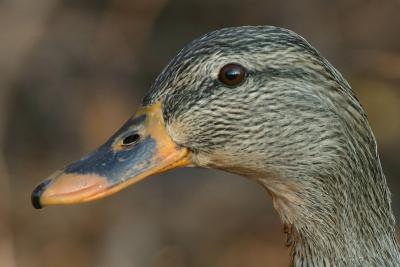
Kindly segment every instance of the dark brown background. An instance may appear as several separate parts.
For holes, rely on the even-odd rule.
[[[216,171],[190,169],[178,170],[153,177],[114,196],[98,202],[79,206],[53,207],[38,211],[30,207],[30,194],[35,185],[50,173],[98,146],[134,112],[144,94],[158,73],[184,44],[204,33],[224,26],[266,24],[287,27],[303,35],[348,78],[368,113],[372,127],[377,137],[384,169],[391,187],[396,215],[400,217],[400,189],[399,185],[400,163],[400,1],[345,0],[337,1],[320,0],[292,1],[268,0],[262,1],[216,0],[116,0],[82,1],[60,0],[2,0],[0,6],[0,266],[54,267],[75,266],[195,267],[286,266],[289,258],[281,225],[266,192],[256,184],[243,178]]]

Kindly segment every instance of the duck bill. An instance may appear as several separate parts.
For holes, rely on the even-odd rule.
[[[129,120],[104,144],[90,154],[71,164],[63,169],[56,172],[36,187],[32,194],[32,203],[35,208],[41,208],[48,205],[73,204],[96,200],[117,192],[149,176],[174,168],[186,166],[191,164],[191,157],[188,149],[177,145],[166,132],[161,110],[161,102],[148,107],[143,107]]]

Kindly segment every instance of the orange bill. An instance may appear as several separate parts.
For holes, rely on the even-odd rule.
[[[191,165],[191,156],[188,149],[176,145],[166,131],[162,116],[161,103],[159,102],[151,106],[140,108],[133,118],[127,121],[106,143],[90,154],[56,172],[36,187],[32,194],[32,203],[35,208],[41,208],[48,205],[72,204],[90,201],[105,197],[121,190],[151,175],[175,168]]]

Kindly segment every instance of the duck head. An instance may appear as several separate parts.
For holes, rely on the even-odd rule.
[[[55,173],[38,186],[32,194],[33,205],[37,208],[48,205],[78,203],[98,199],[116,192],[149,176],[175,167],[192,166],[221,169],[248,177],[264,184],[276,200],[277,209],[287,209],[283,202],[304,204],[304,199],[315,199],[314,194],[327,203],[332,200],[325,190],[330,184],[323,174],[335,172],[348,162],[349,147],[365,141],[368,148],[363,150],[375,157],[375,142],[361,107],[353,96],[349,86],[338,72],[312,47],[300,36],[288,30],[274,27],[248,26],[249,27],[228,28],[209,33],[187,45],[166,67],[155,81],[137,113],[122,126],[108,141],[95,151]]]
[[[375,140],[364,112],[348,84],[335,68],[299,35],[282,28],[259,26],[248,26],[218,30],[205,35],[183,48],[157,78],[136,114],[102,146],[95,151],[52,175],[37,187],[32,194],[32,203],[37,209],[47,205],[79,203],[98,199],[114,193],[151,175],[177,167],[190,166],[219,169],[242,175],[261,183],[270,193],[275,207],[288,230],[294,266],[399,266],[400,260],[395,234],[395,224],[390,202],[390,195],[380,163]]]

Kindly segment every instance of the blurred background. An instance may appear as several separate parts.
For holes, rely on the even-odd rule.
[[[52,207],[36,211],[30,205],[30,194],[35,185],[50,173],[95,148],[108,138],[137,108],[144,94],[163,67],[189,41],[209,31],[226,26],[268,24],[290,28],[308,39],[348,80],[367,111],[378,142],[382,163],[393,193],[393,204],[396,215],[400,220],[400,141],[400,1],[346,0],[337,1],[319,0],[291,1],[269,0],[97,0],[76,1],[66,0],[2,0],[0,7],[0,267],[126,266],[151,267],[192,267],[287,266],[289,257],[281,224],[268,196],[260,186],[243,178],[216,171],[192,169],[178,170],[150,178],[113,196],[97,202],[76,206]]]

